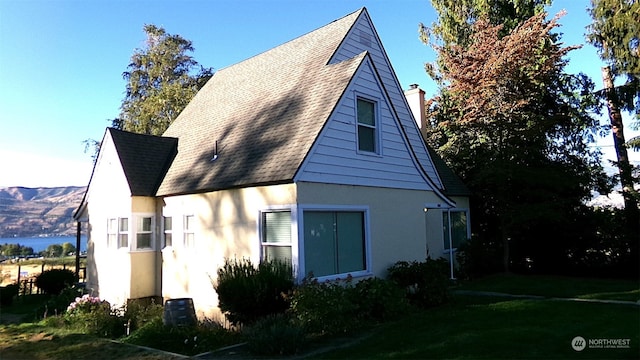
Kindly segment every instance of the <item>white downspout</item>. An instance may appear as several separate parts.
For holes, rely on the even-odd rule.
[[[455,280],[454,273],[453,253],[452,240],[451,216],[451,211],[449,207],[447,210],[448,232],[449,242],[450,272],[450,276],[451,280]]]

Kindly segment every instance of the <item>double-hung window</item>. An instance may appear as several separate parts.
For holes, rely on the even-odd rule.
[[[365,211],[303,211],[304,241],[304,255],[305,273],[317,277],[358,272],[367,270],[365,228]]]
[[[449,212],[443,211],[443,231],[444,247],[445,251],[450,250],[451,246],[455,250],[468,239],[467,211],[462,210],[453,210]],[[451,228],[449,230],[449,223]],[[449,240],[451,235],[451,241]]]
[[[378,153],[378,134],[376,116],[376,103],[371,101],[358,98],[357,101],[357,122],[358,150],[363,152]]]
[[[149,216],[143,216],[137,218],[136,236],[136,250],[153,249],[153,217]]]
[[[171,247],[172,245],[172,238],[173,232],[172,217],[163,217],[163,235],[162,244],[163,248],[166,247]]]
[[[127,218],[119,218],[118,221],[119,226],[118,227],[118,248],[128,248],[129,244],[129,219]]]
[[[195,248],[195,215],[184,215],[183,230],[183,244],[185,248]]]
[[[110,248],[116,248],[117,246],[118,232],[118,219],[116,218],[110,218],[107,222],[107,247]]]
[[[261,231],[262,261],[282,261],[291,264],[292,258],[292,252],[291,215],[291,211],[268,211],[262,213],[261,220]]]

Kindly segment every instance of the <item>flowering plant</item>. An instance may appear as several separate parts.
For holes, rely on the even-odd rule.
[[[99,299],[98,297],[93,297],[87,294],[86,294],[81,297],[76,297],[74,301],[67,307],[67,313],[70,314],[89,313],[100,308],[103,303],[108,303]]]

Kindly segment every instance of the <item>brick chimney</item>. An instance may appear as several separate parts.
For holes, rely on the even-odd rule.
[[[418,125],[421,130],[426,126],[425,121],[425,92],[421,89],[420,89],[418,84],[411,84],[409,89],[403,92],[406,98],[414,118]]]

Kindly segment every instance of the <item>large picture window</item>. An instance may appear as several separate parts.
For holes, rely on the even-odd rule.
[[[314,277],[351,273],[366,270],[365,231],[364,212],[360,211],[304,211],[303,215],[304,229],[304,258],[305,270],[307,274],[312,273]]]
[[[376,110],[375,110],[376,104],[373,102],[357,98],[357,116],[358,148],[361,151],[365,152],[378,153],[377,134]]]
[[[262,261],[268,261],[278,260],[284,262],[291,263],[292,259],[291,232],[291,211],[270,211],[262,213],[261,224],[262,240],[261,238],[262,252]]]
[[[449,216],[447,212],[443,212],[443,217],[444,249],[449,250],[451,246],[456,249],[468,239],[467,226],[467,215],[466,211],[450,211],[450,216],[451,232],[449,231]],[[451,233],[451,241],[449,241],[449,234]]]

